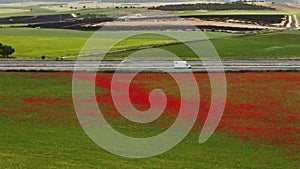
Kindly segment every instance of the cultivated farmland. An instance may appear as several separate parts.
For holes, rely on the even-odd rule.
[[[86,42],[93,34],[95,32],[89,32],[69,30],[40,29],[18,28],[7,28],[0,31],[1,42],[14,46],[16,50],[15,56],[19,58],[38,58],[43,55],[44,55],[51,59],[55,59],[57,57],[70,57],[74,60]],[[158,44],[174,42],[174,39],[159,36],[150,35],[145,34],[137,37],[133,37],[126,40],[114,47],[116,49],[128,48],[128,47],[144,45]],[[226,33],[209,33],[208,31],[207,36],[211,38],[233,36],[232,34]],[[119,59],[117,55],[109,58],[114,60]],[[110,39],[101,39],[100,37],[99,41],[105,40],[110,41]],[[110,33],[113,34],[113,32],[104,32],[104,34]],[[99,47],[98,51],[102,49]]]
[[[206,34],[216,49],[219,54],[221,59],[276,59],[299,58],[299,54],[300,46],[298,45],[299,33],[298,29],[293,31],[288,31],[275,33],[244,35],[214,32],[206,32]],[[0,32],[1,42],[7,44],[14,46],[16,50],[15,57],[22,58],[38,58],[44,55],[50,59],[54,59],[57,57],[63,57],[75,59],[90,36],[94,33],[90,32],[67,30],[37,29],[4,28]],[[133,37],[124,41],[115,47],[117,49],[127,48],[129,47],[143,45],[160,44],[174,42],[174,39],[168,39],[157,36],[143,35],[146,37]],[[178,44],[169,46],[161,47],[177,54],[183,58],[189,60],[194,60],[194,54],[183,45]],[[106,59],[118,60],[123,58],[134,52],[134,50],[131,51],[115,53],[106,57]]]
[[[93,32],[87,32],[68,30],[63,30],[25,29],[12,29],[4,29],[0,32],[1,42],[9,44],[15,46],[16,50],[15,56],[19,57],[28,58],[38,58],[43,55],[53,59],[57,57],[71,57],[73,60],[79,54],[81,49],[89,38],[93,35]],[[123,42],[114,47],[115,49],[126,48],[126,47],[144,45],[165,43],[174,42],[174,40],[151,35],[144,35],[136,37]],[[104,39],[100,38],[96,40],[103,41],[110,41],[113,39]],[[97,47],[97,51],[101,50],[102,46]]]
[[[297,43],[300,37],[299,34],[299,30],[295,31],[291,31],[271,33],[261,34],[243,35],[227,36],[223,36],[217,37],[218,33],[216,33],[214,37],[210,38],[212,44],[213,44],[221,59],[225,60],[246,59],[299,59],[300,44]],[[186,60],[198,60],[193,51],[192,51],[187,47],[183,44],[176,44],[174,45],[164,46],[159,48],[172,52],[176,54],[182,58]],[[129,51],[125,52],[114,53],[113,55],[108,55],[108,58],[121,58],[131,55],[134,51]]]
[[[0,83],[1,89],[0,94],[1,98],[0,111],[0,141],[1,145],[0,156],[0,165],[5,168],[121,168],[187,168],[221,168],[272,168],[276,169],[287,168],[297,168],[297,153],[299,149],[298,139],[299,127],[298,123],[299,119],[299,73],[227,73],[228,87],[228,93],[226,106],[223,118],[217,131],[209,141],[203,144],[198,144],[199,131],[205,119],[210,103],[210,85],[207,74],[195,74],[201,93],[201,107],[196,125],[191,133],[174,149],[159,156],[148,159],[130,159],[118,157],[110,154],[95,145],[82,130],[75,115],[72,102],[71,83],[72,73],[6,73],[1,73]],[[161,117],[152,123],[145,125],[129,122],[117,113],[111,100],[109,91],[112,74],[101,74],[97,74],[96,91],[99,105],[106,118],[114,128],[130,136],[146,137],[160,133],[166,130],[174,120],[180,105],[176,104],[179,96],[175,81],[167,74],[139,74],[134,80],[131,85],[132,102],[139,105],[137,109],[146,110],[149,106],[147,94],[150,90],[159,87],[166,92],[169,106]],[[82,78],[82,83],[91,83],[89,79]],[[157,79],[165,79],[159,83]]]

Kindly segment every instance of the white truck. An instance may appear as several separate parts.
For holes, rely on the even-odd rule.
[[[174,68],[177,69],[191,69],[191,65],[188,64],[187,61],[174,61]]]

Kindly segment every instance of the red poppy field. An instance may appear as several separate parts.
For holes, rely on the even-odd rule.
[[[300,74],[296,72],[237,73],[227,73],[227,99],[224,113],[217,130],[205,144],[198,144],[198,138],[210,107],[211,97],[211,89],[208,75],[203,73],[195,74],[201,96],[200,109],[196,123],[188,136],[175,148],[157,157],[137,160],[118,157],[103,150],[93,143],[84,132],[80,126],[73,107],[72,92],[72,73],[8,73],[0,73],[1,98],[0,113],[1,124],[0,139],[1,146],[0,155],[0,165],[6,167],[28,168],[55,167],[73,168],[77,167],[86,168],[96,167],[101,168],[157,168],[224,168],[298,168],[299,145],[300,91]],[[99,107],[110,124],[117,130],[127,135],[137,137],[147,137],[159,134],[171,126],[177,116],[180,106],[180,93],[177,85],[170,75],[155,73],[143,73],[136,76],[130,85],[130,100],[136,108],[143,111],[148,109],[150,105],[148,98],[151,91],[158,88],[164,91],[168,100],[164,114],[154,121],[148,124],[140,124],[129,121],[118,113],[111,98],[111,81],[113,74],[107,73],[99,73],[96,79],[96,94]],[[83,73],[80,79],[83,83],[93,83],[93,79],[87,78]],[[120,87],[125,82],[118,81]]]

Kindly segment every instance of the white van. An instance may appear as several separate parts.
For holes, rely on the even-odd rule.
[[[191,65],[188,64],[187,61],[174,61],[174,68],[177,69],[191,69]]]

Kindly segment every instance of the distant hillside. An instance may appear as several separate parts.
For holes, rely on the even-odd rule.
[[[300,2],[300,0],[265,0],[268,2]]]
[[[68,2],[73,1],[77,1],[75,0],[0,0],[0,3],[8,3],[23,2],[63,2],[70,1]]]
[[[106,2],[117,2],[115,3],[122,2],[130,3],[141,2],[181,2],[196,1],[194,0],[99,0],[97,1]],[[0,3],[6,3],[23,2],[23,1],[26,2],[63,2],[86,1],[94,1],[92,0],[0,0]],[[208,1],[206,0],[196,0],[199,1]],[[211,0],[209,1],[213,1],[215,0]],[[220,1],[220,0],[216,0],[216,1]],[[221,0],[221,1],[225,1],[224,0]],[[225,0],[226,1],[228,1],[229,0]],[[96,1],[98,0],[93,0]]]
[[[196,0],[101,0],[101,2],[132,2],[130,3],[139,2],[183,2],[194,1]],[[77,0],[0,0],[0,3],[5,3],[22,2],[56,2],[66,2],[79,1]],[[272,2],[300,2],[300,0],[267,0],[265,1]],[[236,0],[202,0],[203,1],[214,1],[218,2],[233,1],[238,1]],[[81,1],[92,1],[90,0],[78,0]],[[197,1],[201,1],[201,0],[197,0]]]

